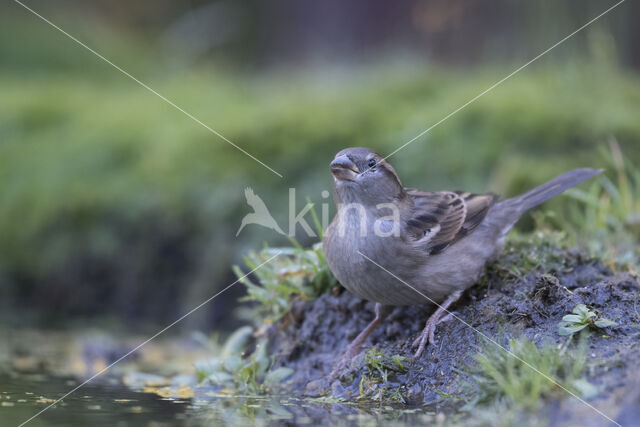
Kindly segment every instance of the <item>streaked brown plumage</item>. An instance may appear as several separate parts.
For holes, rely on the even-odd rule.
[[[354,340],[337,366],[334,374],[346,364],[358,351],[360,346],[371,332],[384,318],[389,306],[425,304],[429,302],[424,296],[441,306],[428,320],[425,328],[413,345],[418,347],[416,358],[422,353],[426,344],[433,341],[435,326],[448,307],[459,298],[463,291],[476,282],[487,264],[498,256],[504,243],[505,236],[525,211],[598,174],[601,170],[579,169],[568,172],[522,195],[501,201],[494,193],[480,195],[463,192],[427,192],[403,187],[393,167],[378,154],[368,148],[348,148],[338,153],[331,164],[334,181],[334,200],[339,210],[325,233],[323,246],[329,266],[342,285],[355,295],[376,302],[376,319]],[[396,217],[390,220],[389,211],[396,211]]]
[[[497,200],[497,196],[493,194],[486,194],[480,195],[462,192],[425,192],[414,189],[405,189],[413,201],[415,213],[406,225],[407,231],[415,240],[424,242],[424,250],[433,255],[441,252],[461,238],[467,235],[479,225],[486,215],[489,209]]]

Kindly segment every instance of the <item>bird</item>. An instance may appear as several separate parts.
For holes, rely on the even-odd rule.
[[[253,192],[252,188],[248,187],[245,190],[245,196],[247,204],[253,208],[254,212],[248,214],[243,217],[241,224],[236,234],[236,238],[244,227],[249,224],[257,224],[273,230],[285,236],[285,234],[273,218],[262,199]]]
[[[427,320],[424,328],[412,345],[416,350],[414,357],[419,359],[427,344],[434,343],[436,326],[448,312],[448,308],[460,298],[464,291],[476,283],[487,265],[497,259],[504,245],[507,234],[526,211],[565,191],[599,174],[603,170],[585,168],[569,171],[519,196],[503,199],[494,193],[480,194],[458,191],[429,192],[403,186],[396,171],[387,160],[369,148],[353,147],[338,152],[330,165],[333,177],[334,199],[337,211],[323,238],[323,249],[328,266],[340,283],[355,296],[375,302],[375,318],[351,343],[332,371],[331,377],[338,375],[358,353],[363,343],[372,332],[396,306],[402,306],[435,303],[439,307]]]

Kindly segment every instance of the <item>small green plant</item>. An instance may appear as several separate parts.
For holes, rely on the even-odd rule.
[[[407,368],[404,366],[405,357],[397,354],[390,357],[374,346],[365,354],[364,361],[364,371],[361,378],[360,385],[360,398],[366,398],[381,402],[385,400],[389,402],[405,403],[399,386],[391,390],[389,386],[389,375],[405,372]]]
[[[244,357],[244,351],[252,334],[252,327],[245,326],[237,330],[228,338],[218,356],[196,362],[195,367],[197,378],[200,383],[205,382],[225,388],[247,393],[263,393],[273,390],[283,383],[294,372],[289,368],[282,367],[273,370],[269,370],[271,363],[267,353],[267,340],[259,340],[253,351],[248,357]]]
[[[258,310],[260,315],[256,317],[261,323],[265,321],[269,323],[276,322],[290,310],[292,296],[298,296],[304,299],[312,299],[328,291],[336,285],[337,281],[329,269],[320,242],[307,249],[303,248],[292,238],[293,247],[275,248],[265,247],[261,252],[252,252],[243,259],[248,268],[253,269],[278,253],[281,254],[274,260],[266,264],[253,273],[257,283],[246,277],[238,266],[233,267],[234,272],[247,289],[247,296],[241,300],[259,302]]]
[[[588,389],[586,380],[580,376],[586,364],[586,339],[581,340],[576,350],[572,352],[567,351],[567,344],[561,348],[548,344],[538,348],[535,343],[525,337],[509,340],[509,352],[492,344],[488,344],[474,356],[476,363],[465,370],[477,401],[481,403],[492,403],[505,399],[509,402],[530,410],[537,409],[541,399],[561,390],[557,385],[558,383],[574,392],[582,394]]]
[[[617,323],[605,318],[599,318],[595,312],[588,309],[586,305],[582,304],[578,304],[573,308],[572,313],[564,316],[558,326],[558,333],[563,336],[570,336],[588,327],[602,329],[608,327],[612,327],[617,326]]]

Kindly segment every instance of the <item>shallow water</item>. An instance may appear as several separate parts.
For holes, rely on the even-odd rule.
[[[217,391],[206,387],[189,389],[190,398],[184,398],[185,388],[172,389],[171,393],[140,392],[131,390],[113,379],[87,384],[61,402],[46,410],[28,422],[28,426],[60,426],[73,425],[112,426],[214,425],[219,424],[246,425],[267,425],[289,423],[301,425],[315,424],[350,425],[397,424],[402,425],[434,421],[434,415],[417,409],[401,409],[384,406],[347,404],[327,401],[298,399],[285,396],[245,396]],[[44,374],[2,374],[0,378],[0,419],[3,426],[19,426],[79,384],[73,379],[52,377]]]
[[[238,395],[236,391],[219,387],[195,386],[193,361],[208,355],[208,350],[200,348],[187,339],[172,337],[145,347],[136,355],[125,360],[29,421],[28,426],[66,426],[70,425],[113,426],[216,425],[220,424],[243,425],[280,425],[284,423],[307,424],[367,425],[392,422],[398,424],[421,422],[434,418],[428,411],[366,404],[340,403],[333,400],[293,398],[287,395],[256,396]],[[113,349],[126,350],[142,341],[140,337],[121,337],[116,339],[102,331],[87,330],[52,331],[0,329],[0,426],[18,426],[46,408],[112,361],[106,357]]]
[[[182,424],[186,418],[185,413],[189,406],[189,401],[163,398],[155,394],[135,392],[121,385],[102,381],[97,384],[88,384],[33,419],[26,425],[37,426],[84,425],[105,426],[149,425],[154,422],[173,424]],[[41,374],[13,374],[0,376],[0,418],[4,426],[20,425],[79,384],[74,379],[56,378]]]

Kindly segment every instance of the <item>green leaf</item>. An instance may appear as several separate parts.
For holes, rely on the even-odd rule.
[[[587,327],[587,324],[568,324],[561,322],[558,326],[558,332],[561,336],[565,336],[572,335],[577,332]]]
[[[221,385],[226,383],[232,381],[234,377],[230,374],[226,372],[221,371],[217,372],[213,372],[206,378],[214,384]]]
[[[221,371],[222,367],[220,360],[217,358],[210,358],[210,359],[195,361],[194,365],[197,372],[202,373],[203,378],[209,376],[211,373]]]
[[[233,355],[228,357],[222,362],[226,371],[230,373],[234,373],[236,372],[242,367],[243,363],[242,359],[238,356]]]
[[[293,374],[294,370],[290,368],[286,367],[280,367],[267,373],[263,382],[264,385],[268,387],[273,387],[282,384],[287,378]]]
[[[561,320],[565,322],[579,324],[584,323],[584,319],[580,315],[574,314],[568,314],[563,317]]]
[[[258,343],[254,352],[252,355],[253,360],[256,365],[256,375],[257,377],[261,375],[266,372],[270,364],[269,358],[267,354],[267,345],[266,341],[262,341]]]
[[[287,295],[294,294],[299,294],[301,293],[300,289],[293,286],[289,286],[284,284],[280,284],[278,285],[272,285],[271,287],[272,289],[280,292]]]
[[[617,323],[608,319],[602,318],[595,322],[595,326],[599,328],[613,327],[618,325]]]
[[[583,304],[578,304],[573,308],[572,312],[575,314],[583,316],[587,316],[589,312],[588,308]]]
[[[249,326],[245,326],[238,329],[234,332],[229,337],[226,341],[222,350],[221,355],[224,358],[234,355],[240,355],[244,350],[249,339],[253,333],[253,329]]]

